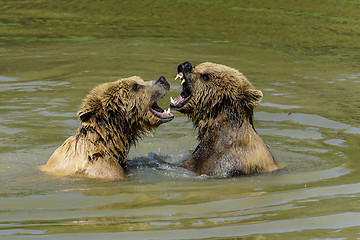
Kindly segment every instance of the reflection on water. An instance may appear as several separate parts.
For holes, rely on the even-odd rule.
[[[358,159],[360,141],[359,108],[359,18],[357,2],[342,0],[325,3],[310,1],[290,2],[284,1],[198,1],[194,2],[161,0],[156,2],[144,2],[134,5],[133,1],[67,2],[3,2],[0,7],[0,101],[0,199],[0,236],[11,239],[35,238],[60,239],[228,239],[245,237],[253,239],[322,239],[326,238],[355,239],[359,237],[359,225],[360,167]],[[195,150],[197,133],[185,115],[175,112],[175,120],[161,126],[151,135],[143,137],[129,153],[129,180],[114,182],[74,177],[58,178],[38,172],[37,167],[44,164],[53,151],[69,136],[74,134],[79,124],[76,114],[82,100],[93,87],[101,83],[137,74],[149,81],[164,75],[172,85],[169,96],[177,96],[181,88],[175,78],[177,64],[186,60],[196,63],[211,61],[231,66],[240,70],[264,95],[263,102],[255,110],[255,124],[258,131],[268,144],[278,162],[285,167],[275,173],[229,179],[217,179],[196,175],[177,166]],[[166,109],[170,101],[166,97],[158,103]]]

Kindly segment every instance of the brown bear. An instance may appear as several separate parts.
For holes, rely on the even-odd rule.
[[[41,170],[58,175],[84,175],[90,177],[116,180],[117,179],[126,179],[125,167],[126,159],[130,146],[134,144],[141,133],[147,132],[157,127],[161,124],[172,120],[174,116],[168,111],[164,110],[158,106],[157,101],[165,96],[170,89],[170,85],[163,76],[155,81],[144,81],[139,76],[134,76],[129,78],[121,79],[117,81],[102,84],[94,88],[84,100],[78,114],[81,124],[77,131],[76,135],[68,138],[51,156],[46,165],[41,167]]]
[[[176,78],[180,77],[182,86],[182,91],[179,96],[174,99],[171,98],[171,108],[186,114],[192,119],[195,127],[199,129],[198,139],[200,140],[199,144],[191,156],[183,165],[187,169],[191,170],[200,175],[204,174],[216,177],[231,177],[235,176],[276,171],[278,167],[268,147],[256,131],[253,124],[253,109],[261,100],[263,95],[261,91],[255,89],[245,77],[245,76],[235,69],[222,65],[208,62],[202,63],[194,67],[188,62],[178,65],[178,74]]]

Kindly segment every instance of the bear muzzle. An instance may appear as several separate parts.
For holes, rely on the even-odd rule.
[[[170,85],[168,81],[166,80],[164,76],[160,76],[155,82],[155,85],[159,85],[164,87],[167,91],[170,89]]]

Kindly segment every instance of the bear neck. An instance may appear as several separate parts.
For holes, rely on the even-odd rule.
[[[256,133],[253,124],[253,110],[242,106],[240,112],[231,107],[226,106],[222,106],[222,110],[214,109],[210,109],[203,111],[200,113],[194,113],[190,115],[195,127],[199,129],[199,133],[198,138],[200,141],[207,135],[211,135],[215,132],[221,132],[225,129],[232,129],[232,131],[237,131],[241,128],[248,128]]]
[[[118,118],[109,118],[105,120],[103,119],[96,121],[96,124],[90,125],[83,124],[78,130],[77,135],[80,138],[85,138],[87,143],[87,153],[90,161],[95,161],[99,158],[108,159],[119,164],[124,168],[126,164],[126,159],[131,145],[135,144],[137,139],[139,136],[138,126],[124,119],[122,120]]]
[[[246,111],[240,118],[231,116],[224,114],[218,114],[216,118],[210,119],[203,119],[198,123],[199,131],[199,144],[189,159],[184,163],[184,167],[200,175],[204,174],[212,176],[225,177],[230,177],[239,175],[273,171],[278,168],[274,159],[269,149],[263,140],[257,133],[253,125],[252,115],[252,111]]]
[[[216,118],[212,118],[200,121],[198,126],[199,130],[199,135],[198,137],[200,141],[214,137],[214,135],[220,137],[225,135],[229,138],[238,138],[238,131],[243,132],[247,134],[257,134],[253,124],[253,120],[252,111],[248,112],[249,113],[244,113],[239,117],[232,116],[219,114]]]
[[[254,143],[263,147],[265,151],[269,151],[265,143],[256,131],[253,122],[253,111],[249,109],[237,114],[230,111],[220,112],[215,118],[200,119],[202,120],[197,119],[197,125],[195,125],[199,130],[198,141],[199,139],[199,144],[195,152],[200,151],[200,159],[198,159],[199,163],[212,155],[218,155],[220,150],[226,149],[231,151],[231,149],[240,148],[244,150],[252,148]],[[227,155],[226,151],[219,155]]]

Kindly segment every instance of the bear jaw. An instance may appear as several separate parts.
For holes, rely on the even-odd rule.
[[[179,65],[178,68],[178,73],[175,79],[176,80],[179,78],[181,82],[182,87],[182,91],[174,100],[171,96],[170,101],[170,107],[181,112],[186,103],[191,99],[192,95],[192,88],[190,85],[191,76],[190,75],[192,70],[192,66],[189,62],[185,62],[185,63]]]

